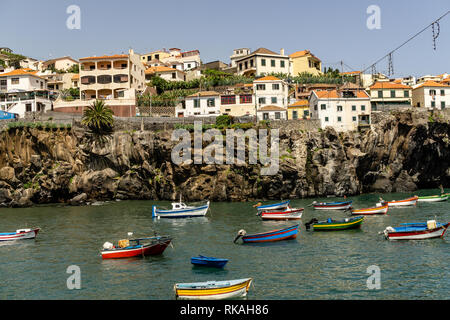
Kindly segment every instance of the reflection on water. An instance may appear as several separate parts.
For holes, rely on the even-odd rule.
[[[320,220],[347,218],[350,212],[336,211],[315,211],[309,205],[313,199],[292,200],[292,207],[305,207],[302,220],[292,221],[261,221],[251,203],[211,203],[211,211],[206,217],[182,219],[152,219],[151,206],[165,204],[151,201],[133,201],[107,202],[100,205],[80,207],[47,206],[19,209],[3,208],[0,214],[2,219],[1,232],[37,225],[43,229],[37,239],[12,242],[0,242],[0,299],[174,299],[173,284],[180,283],[236,279],[252,277],[254,282],[247,299],[447,299],[449,295],[449,238],[422,241],[390,242],[377,233],[389,226],[395,226],[405,222],[420,222],[435,218],[441,222],[450,221],[450,202],[422,203],[410,208],[391,208],[386,216],[367,216],[360,229],[331,232],[305,231],[304,223],[315,217]],[[155,231],[162,235],[172,235],[174,248],[168,247],[162,256],[103,261],[100,251],[104,242],[115,242],[126,237],[129,231],[136,237],[153,236]],[[285,228],[300,223],[297,239],[271,243],[251,244],[233,243],[236,234],[241,228],[252,234]],[[189,259],[200,254],[230,259],[223,269],[193,266]],[[68,290],[66,286],[67,275],[66,270],[69,265],[77,265],[81,268],[82,290]],[[367,290],[367,268],[372,264],[381,268],[381,290]],[[355,208],[371,207],[378,201],[379,195],[372,194],[349,198]],[[382,197],[387,200],[408,198],[411,194],[387,194]],[[415,193],[421,195],[432,195],[437,190],[425,190]],[[336,198],[320,198],[315,201],[327,201],[342,200]]]

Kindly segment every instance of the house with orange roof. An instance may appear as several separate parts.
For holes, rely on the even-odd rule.
[[[49,98],[49,93],[47,89],[47,80],[38,75],[36,70],[27,68],[23,69],[18,69],[0,74],[0,109],[4,111],[17,114],[21,117],[23,117],[28,113],[43,112],[51,109],[51,102]]]
[[[253,86],[252,82],[247,84],[239,84],[235,85],[233,92],[228,92],[220,96],[220,113],[224,115],[228,115],[236,117],[247,116],[252,116],[256,115],[256,111],[254,98],[252,90],[253,90]]]
[[[145,73],[145,77],[146,81],[150,81],[152,77],[157,76],[161,77],[162,78],[167,81],[185,81],[186,79],[186,73],[178,69],[165,66],[156,66],[154,67],[150,67],[146,69]]]
[[[257,110],[257,117],[258,121],[267,120],[287,120],[287,110],[284,108],[278,106],[272,105],[266,105]]]
[[[176,108],[176,117],[201,117],[220,116],[220,93],[213,91],[202,91],[197,93],[187,96],[185,100],[185,109],[183,110]]]
[[[195,49],[196,50],[183,51],[178,48],[171,48],[168,50],[164,49],[151,52],[140,56],[142,62],[146,63],[152,60],[159,60],[163,63],[165,63],[169,66],[173,66],[176,62],[181,64],[181,67],[175,67],[176,69],[180,69],[181,71],[185,71],[193,69],[199,67],[201,64],[200,54],[199,50]]]
[[[321,128],[325,128],[329,126],[340,132],[356,130],[360,128],[370,126],[371,117],[370,98],[368,93],[364,90],[321,90],[323,91],[312,90],[309,102],[309,106],[311,119],[319,119],[321,122]]]
[[[376,81],[370,88],[370,95],[371,105],[372,111],[381,111],[387,108],[410,107],[412,100],[412,87],[401,83],[397,83],[392,81]]]
[[[450,83],[439,82],[433,81],[427,81],[415,86],[412,90],[412,103],[414,107],[430,109],[430,110],[450,108]]]
[[[281,107],[287,110],[289,88],[288,84],[283,80],[273,76],[266,76],[254,80],[253,85],[253,90],[255,98],[256,110],[258,110],[263,107],[267,105],[271,105]]]
[[[248,54],[235,60],[237,69],[237,75],[254,76],[260,76],[269,74],[274,73],[279,73],[290,74],[290,61],[288,56],[284,54],[284,49],[280,49],[280,53],[277,53],[265,48],[260,48]]]
[[[291,67],[291,73],[294,77],[302,73],[306,72],[314,75],[318,75],[322,74],[322,64],[321,60],[314,55],[308,50],[298,51],[293,53],[289,55]]]
[[[310,119],[309,103],[308,99],[303,99],[295,102],[289,105],[287,110],[288,112],[287,118],[290,120],[305,119]]]

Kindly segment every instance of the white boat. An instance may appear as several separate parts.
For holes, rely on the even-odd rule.
[[[174,288],[175,294],[177,299],[198,300],[217,300],[234,298],[245,297],[249,289],[251,283],[253,279],[248,277],[247,279],[243,279],[223,281],[213,281],[193,283],[185,283],[175,284]]]
[[[273,212],[263,212],[260,214],[262,219],[265,220],[297,220],[301,219],[304,209],[302,208],[298,209],[296,208],[292,208],[288,207],[287,209],[283,211]]]
[[[389,207],[411,206],[413,206],[417,205],[418,197],[416,196],[410,198],[401,200],[385,201],[383,201],[377,204],[377,206],[383,206],[387,203]]]
[[[205,205],[197,206],[188,206],[184,203],[180,201],[172,203],[172,209],[158,209],[156,205],[152,207],[152,218],[178,218],[197,217],[201,217],[205,216],[209,208],[210,203],[208,200]]]
[[[387,240],[419,240],[436,238],[443,237],[447,229],[450,225],[450,223],[438,223],[434,220],[430,220],[425,223],[406,223],[400,224],[400,227],[387,227],[383,232]]]
[[[420,197],[418,198],[418,202],[438,202],[445,201],[448,199],[448,195],[435,195],[433,196],[426,196]]]
[[[259,213],[262,212],[277,211],[284,210],[288,208],[290,203],[290,200],[285,201],[280,203],[271,204],[267,205],[255,205],[257,210]]]
[[[19,229],[14,232],[4,233],[0,233],[0,241],[12,241],[16,240],[33,239],[35,238],[40,230],[39,228],[36,228],[32,229]]]

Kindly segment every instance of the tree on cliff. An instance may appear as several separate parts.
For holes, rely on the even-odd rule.
[[[110,108],[106,106],[102,100],[97,100],[85,109],[82,120],[82,124],[86,125],[92,130],[98,133],[106,132],[111,130],[113,126],[114,122],[113,116],[113,112]]]

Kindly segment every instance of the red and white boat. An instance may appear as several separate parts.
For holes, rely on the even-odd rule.
[[[4,233],[0,233],[0,241],[12,241],[17,240],[32,239],[36,238],[37,235],[40,230],[40,228],[35,228],[33,229],[19,229],[14,232]]]
[[[418,196],[415,196],[410,198],[401,200],[386,201],[382,200],[383,201],[376,205],[378,206],[378,205],[382,206],[386,204],[387,203],[389,207],[409,206],[417,206]]]
[[[389,206],[387,205],[389,204],[385,204],[385,205],[377,207],[361,209],[353,210],[351,211],[352,215],[382,215],[387,214]]]
[[[270,211],[262,212],[260,217],[264,220],[297,220],[301,219],[304,209],[304,208],[297,209],[295,208],[288,207],[286,210],[282,211]]]
[[[442,224],[444,223],[438,223],[434,220],[430,220],[425,223],[405,223],[400,226],[395,228],[391,227],[387,227],[383,232],[385,236],[388,240],[419,240],[435,238],[443,237],[447,229],[450,225],[450,223]]]
[[[103,245],[103,249],[101,253],[103,259],[113,259],[134,257],[154,255],[158,255],[163,253],[166,248],[171,242],[172,238],[165,236],[156,236],[158,237],[143,238],[126,240],[120,240],[118,247],[115,246],[111,243],[107,242]],[[140,243],[145,240],[149,240],[151,241],[143,244]]]

